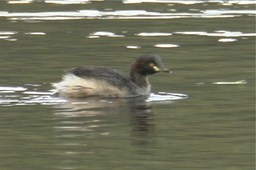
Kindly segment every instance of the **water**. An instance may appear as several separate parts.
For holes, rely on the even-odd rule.
[[[255,19],[255,1],[183,1],[145,0],[101,1],[79,0],[8,0],[0,2],[0,128],[0,169],[10,170],[27,169],[82,169],[96,170],[107,169],[115,170],[124,169],[152,170],[187,169],[221,169],[226,170],[255,169]],[[134,58],[145,53],[152,53],[160,55],[166,67],[172,70],[173,74],[160,74],[150,77],[153,92],[149,98],[133,100],[125,99],[109,99],[67,100],[53,95],[51,84],[60,81],[65,70],[80,65],[103,65],[127,72]]]

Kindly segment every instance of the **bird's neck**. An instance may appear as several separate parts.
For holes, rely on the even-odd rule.
[[[131,72],[130,75],[131,79],[134,83],[140,87],[147,87],[149,86],[148,77],[137,73],[135,72]]]
[[[133,82],[138,86],[141,87],[145,87],[149,86],[148,77],[145,75],[140,74],[137,68],[138,68],[137,64],[136,62],[132,64],[130,72],[130,77]]]
[[[148,80],[148,76],[147,75],[143,75],[139,73],[138,72],[136,65],[137,64],[133,64],[131,69],[130,74],[131,81],[139,87],[137,90],[137,93],[145,95],[149,95],[151,92],[151,87]]]

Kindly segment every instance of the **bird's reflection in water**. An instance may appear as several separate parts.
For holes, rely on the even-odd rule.
[[[58,115],[69,116],[73,117],[76,116],[80,116],[85,117],[97,115],[107,115],[118,111],[119,110],[125,111],[133,113],[139,111],[139,112],[144,111],[150,110],[151,106],[149,102],[146,102],[146,97],[139,97],[135,98],[123,98],[113,99],[109,98],[103,99],[94,98],[82,99],[68,99],[67,102],[63,103],[59,105],[55,106],[57,110],[56,114]]]
[[[137,151],[141,153],[147,154],[147,146],[152,144],[153,142],[153,138],[155,127],[153,112],[151,103],[147,102],[145,98],[137,98],[137,99],[130,102],[130,113],[131,135],[131,143],[134,147],[138,149]]]
[[[123,117],[127,118],[122,120],[125,121],[130,120],[130,124],[133,132],[136,133],[149,131],[153,129],[154,125],[152,118],[151,107],[151,103],[147,102],[145,97],[137,97],[139,98],[125,99],[101,99],[101,100],[93,98],[84,100],[73,99],[61,105],[57,106],[55,115],[65,118],[65,123],[72,119],[73,124],[75,123],[74,119],[77,117],[79,119],[76,119],[78,125],[85,125],[80,121],[85,121],[89,117],[94,122],[99,122],[105,120],[109,120],[110,115],[114,115],[121,118],[114,118],[120,122]],[[80,126],[80,130],[87,129],[83,126]],[[66,127],[67,131],[69,129]],[[104,120],[97,120],[102,119]]]
[[[145,154],[145,145],[149,145],[152,140],[150,139],[153,133],[155,125],[151,111],[151,107],[150,103],[146,102],[144,98],[131,99],[107,99],[101,100],[97,99],[75,100],[70,100],[62,105],[56,106],[56,110],[55,115],[57,122],[54,128],[59,142],[58,144],[66,151],[62,155],[66,158],[60,166],[67,168],[76,168],[76,163],[78,159],[83,159],[83,155],[93,155],[97,157],[97,152],[105,152],[98,148],[111,146],[111,150],[115,150],[115,144],[118,149],[120,144],[118,139],[122,138],[124,143],[130,143],[131,147],[136,149],[136,151]],[[104,140],[117,141],[117,143],[106,144]]]

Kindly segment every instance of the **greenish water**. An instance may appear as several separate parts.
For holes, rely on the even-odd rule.
[[[50,169],[101,170],[106,169],[117,170],[122,169],[151,170],[188,169],[253,170],[255,166],[255,13],[255,1],[225,2],[182,1],[176,2],[160,3],[131,3],[131,1],[60,1],[9,1],[0,1],[0,133],[0,169],[7,170],[34,169]],[[65,70],[79,65],[103,65],[128,72],[133,58],[146,53],[152,53],[160,55],[166,66],[172,70],[172,74],[160,74],[150,77],[153,93],[164,92],[179,95],[172,98],[162,98],[152,96],[146,101],[108,100],[66,100],[52,96],[51,83],[60,81]]]

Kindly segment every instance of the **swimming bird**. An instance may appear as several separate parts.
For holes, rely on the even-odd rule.
[[[54,83],[53,85],[56,89],[59,96],[66,97],[76,98],[97,97],[105,97],[109,98],[118,97],[125,97],[148,96],[151,92],[151,88],[150,84],[148,80],[148,76],[151,75],[162,72],[170,73],[171,71],[168,69],[164,68],[161,58],[157,55],[144,55],[137,58],[134,63],[132,63],[129,76],[116,70],[102,66],[82,66],[74,68],[68,71],[64,76],[62,81],[58,83]]]

